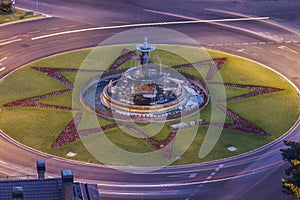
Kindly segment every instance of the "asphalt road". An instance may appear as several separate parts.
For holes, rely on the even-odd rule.
[[[268,21],[251,21],[216,24],[201,23],[178,25],[164,25],[163,27],[172,29],[183,33],[193,38],[205,47],[231,53],[252,59],[267,65],[283,74],[299,87],[300,83],[299,54],[300,48],[297,20],[294,10],[299,4],[291,3],[283,7],[276,4],[275,9],[290,11],[283,14],[273,13],[267,6],[265,11],[255,3],[251,4],[247,1],[227,4],[218,2],[210,3],[206,1],[174,1],[168,4],[163,1],[150,2],[146,1],[103,1],[99,2],[85,1],[71,1],[55,3],[51,1],[39,1],[37,8],[35,2],[25,0],[16,4],[27,9],[37,9],[54,17],[1,27],[0,38],[0,77],[25,64],[43,57],[70,50],[95,46],[107,38],[128,28],[97,30],[67,34],[40,39],[32,40],[37,37],[65,31],[124,24],[185,20],[234,18],[238,16],[236,12],[243,12],[239,9],[250,8],[242,14],[254,14],[260,16],[271,16],[285,25],[294,24],[288,28],[283,28]],[[100,166],[71,162],[40,154],[11,142],[4,135],[0,139],[1,148],[0,153],[0,176],[18,176],[26,174],[35,174],[35,160],[40,159],[45,159],[47,164],[47,175],[51,177],[60,175],[60,169],[67,168],[73,169],[77,179],[85,181],[98,183],[103,199],[218,199],[222,200],[237,199],[289,199],[281,193],[280,182],[285,166],[281,161],[279,149],[283,147],[280,141],[257,152],[236,158],[213,163],[185,167],[167,168],[154,173],[142,174],[131,174]],[[299,141],[299,126],[288,137]],[[219,10],[226,10],[232,13],[219,12]],[[211,11],[206,8],[213,8],[218,10]]]

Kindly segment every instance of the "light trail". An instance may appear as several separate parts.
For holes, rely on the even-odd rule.
[[[98,27],[82,29],[67,31],[50,34],[35,37],[31,38],[31,40],[35,40],[62,35],[73,33],[77,33],[82,32],[100,30],[117,29],[124,28],[143,27],[155,26],[172,25],[187,24],[204,23],[221,22],[225,22],[244,21],[263,20],[267,20],[270,18],[268,17],[250,17],[252,18],[246,17],[248,18],[241,18],[225,19],[205,20],[198,20],[182,21],[162,22],[149,23],[131,24],[120,25],[114,26],[110,26]]]

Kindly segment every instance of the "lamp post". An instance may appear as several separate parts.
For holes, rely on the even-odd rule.
[[[38,8],[38,0],[36,0],[35,3],[35,9],[37,13],[39,9]]]
[[[15,4],[15,0],[11,0],[14,10],[13,13],[14,11],[14,18],[16,18],[16,11]]]

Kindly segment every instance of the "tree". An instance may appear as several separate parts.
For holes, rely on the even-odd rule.
[[[282,186],[283,192],[287,194],[287,195],[291,195],[299,199],[300,199],[300,143],[295,142],[287,140],[286,141],[285,139],[284,144],[289,147],[286,149],[281,149],[281,154],[283,158],[283,160],[288,161],[291,165],[290,167],[285,170],[285,174],[289,177],[285,178],[282,178]]]
[[[7,0],[3,1],[0,0],[0,15],[1,13],[8,14],[12,13],[13,9],[13,7],[12,2]]]

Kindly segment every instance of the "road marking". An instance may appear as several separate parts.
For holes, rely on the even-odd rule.
[[[70,28],[78,26],[76,25],[69,25],[67,26],[64,27]]]
[[[182,21],[177,21],[161,22],[151,23],[131,24],[120,25],[114,26],[110,26],[98,27],[82,29],[67,31],[60,32],[51,34],[43,35],[31,38],[31,40],[36,40],[51,37],[68,34],[72,33],[76,33],[90,31],[99,30],[116,29],[123,28],[142,27],[156,26],[167,25],[186,24],[203,23],[222,22],[244,21],[249,21],[266,20],[270,18],[268,17],[253,17],[251,18],[244,18],[224,19],[206,20],[202,20]]]
[[[54,28],[45,29],[48,31],[60,29],[58,27],[54,27]]]
[[[74,40],[82,38],[81,36],[79,37],[68,38],[67,40]]]
[[[294,62],[296,60],[287,56],[283,56],[286,58]]]
[[[34,45],[30,46],[33,47],[41,46],[41,44],[36,44]]]
[[[249,51],[245,49],[239,49],[236,51],[244,53],[249,53]]]
[[[272,53],[276,55],[282,55],[280,53],[273,51],[269,51]]]
[[[189,175],[189,178],[194,178],[199,174],[197,173],[193,173]]]
[[[211,177],[213,176],[209,176],[205,179],[209,179],[208,180],[213,178]]]
[[[53,41],[47,42],[48,44],[60,42],[62,40],[55,40]]]
[[[298,54],[298,52],[288,47],[284,46],[278,46],[278,48],[282,50],[291,52],[297,54]]]
[[[3,161],[0,160],[0,163],[7,165],[7,163]]]
[[[40,31],[41,30],[38,30],[29,32],[27,33],[30,34],[39,33]]]
[[[96,37],[103,36],[103,34],[97,34],[89,36],[90,37]]]
[[[264,49],[258,46],[253,46],[253,48],[262,49]]]
[[[259,42],[259,44],[264,45],[262,44],[266,44],[266,42]]]
[[[2,62],[8,58],[9,57],[5,57],[1,59],[0,58],[0,62]]]
[[[6,45],[12,43],[17,42],[23,40],[21,39],[15,39],[13,40],[12,40],[0,43],[0,46]]]
[[[3,67],[1,69],[0,67],[0,72],[6,69],[7,68]]]

